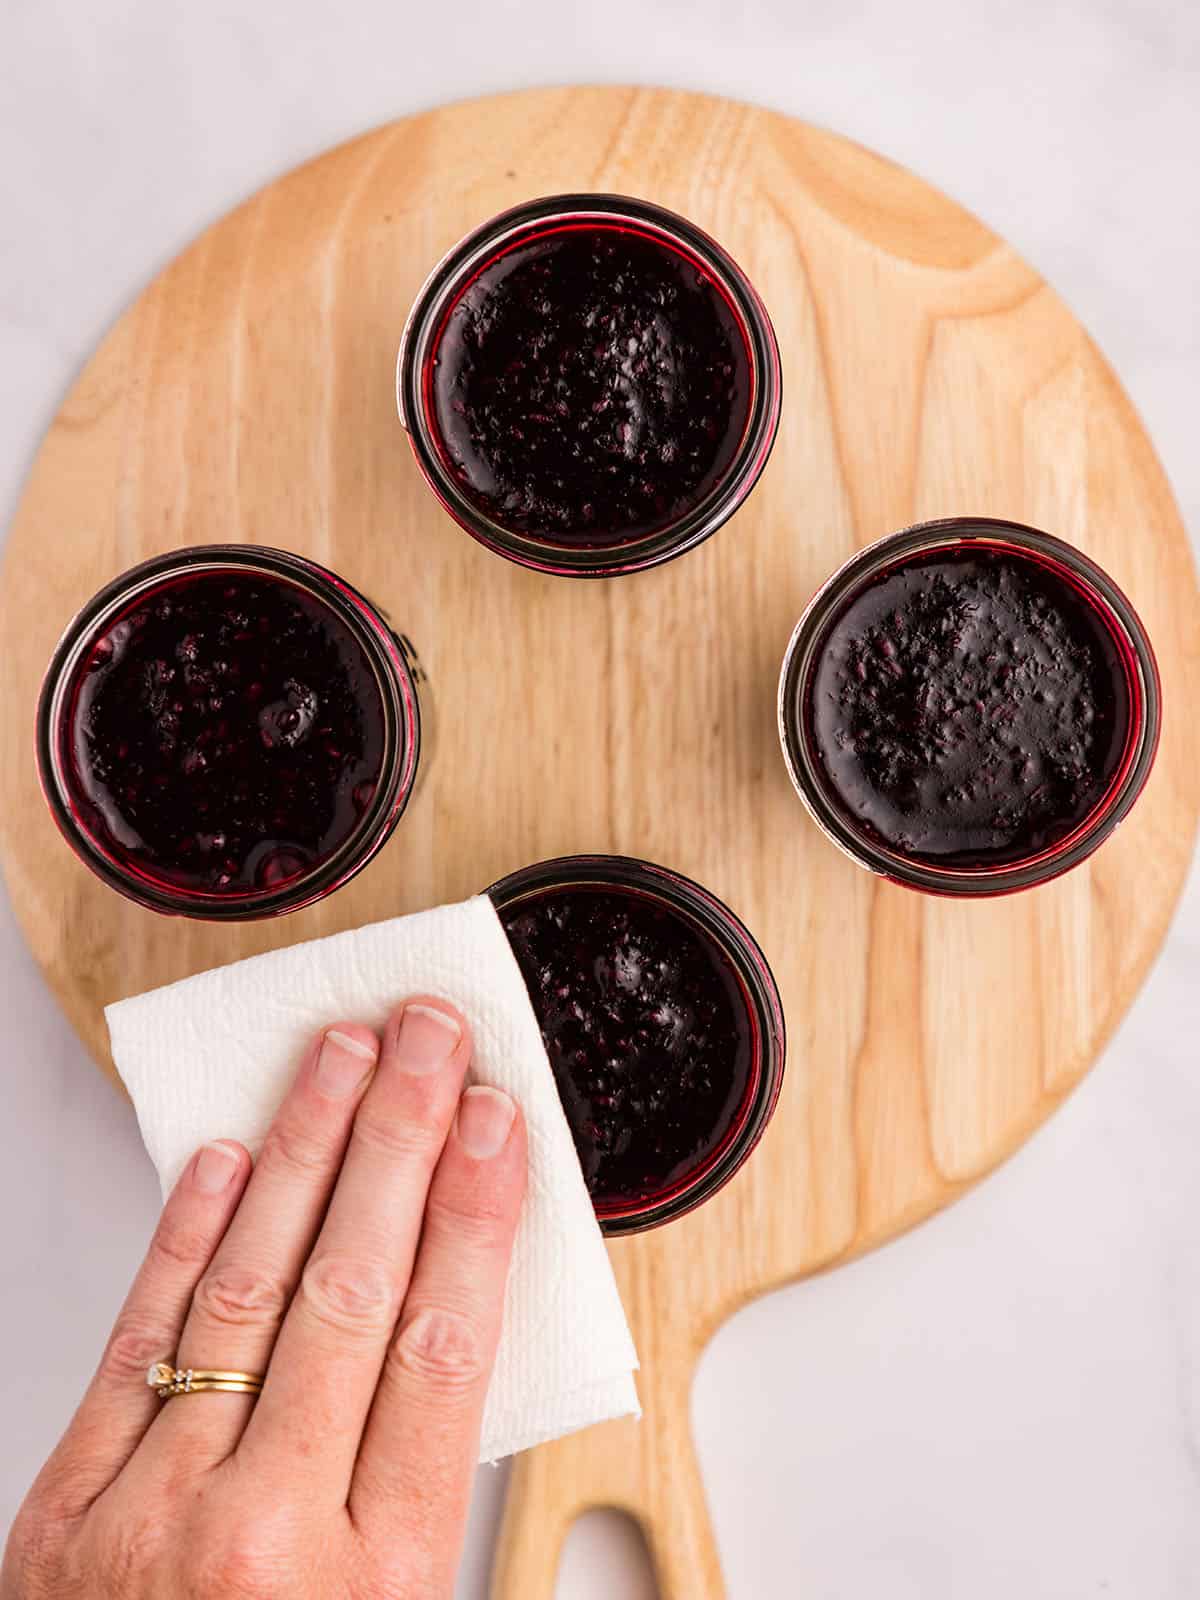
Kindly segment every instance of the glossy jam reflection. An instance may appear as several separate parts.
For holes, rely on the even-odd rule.
[[[655,236],[628,227],[592,223],[559,225],[518,243],[486,263],[459,295],[439,332],[426,377],[440,453],[462,491],[483,514],[506,529],[567,544],[613,546],[666,526],[699,505],[730,469],[748,423],[751,383],[748,340],[723,290],[695,259]]]
[[[654,1199],[708,1167],[726,1145],[748,1097],[752,1072],[751,1029],[739,980],[719,947],[689,919],[652,897],[632,891],[578,886],[541,891],[500,912],[529,992],[596,1209]]]
[[[233,896],[251,894],[291,881],[331,856],[352,835],[375,790],[384,756],[384,714],[378,683],[359,643],[327,606],[297,585],[264,574],[232,569],[170,579],[120,612],[90,645],[71,694],[71,789],[79,818],[107,852],[124,866],[156,882],[189,892]]]
[[[830,794],[856,825],[900,855],[956,867],[988,867],[1034,857],[1074,831],[1104,798],[1121,764],[1129,733],[1129,691],[1118,647],[1103,618],[1066,574],[1032,556],[974,545],[924,554],[876,576],[839,611],[821,644],[807,689],[806,722]]]

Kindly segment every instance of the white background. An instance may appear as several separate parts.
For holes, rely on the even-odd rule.
[[[1062,291],[1114,361],[1156,440],[1191,528],[1200,528],[1197,374],[1200,369],[1200,19],[1192,0],[1011,0],[1000,6],[973,0],[554,0],[450,6],[392,0],[212,0],[184,7],[171,0],[0,0],[0,524],[7,524],[38,438],[97,337],[151,275],[212,218],[292,164],[373,124],[451,97],[570,80],[657,82],[748,97],[836,128],[915,168],[1006,234]],[[1058,1117],[1003,1171],[949,1213],[861,1264],[761,1301],[721,1332],[699,1370],[693,1413],[732,1600],[1076,1600],[1180,1600],[1200,1594],[1200,893],[1196,875],[1163,957],[1104,1061]],[[4,902],[0,924],[0,1530],[67,1416],[143,1247],[156,1209],[156,1187],[130,1113],[90,1064],[41,983]],[[618,1527],[603,1519],[574,1533],[561,1574],[560,1600],[639,1600],[652,1592]],[[481,1600],[503,1475],[483,1474],[459,1600]]]

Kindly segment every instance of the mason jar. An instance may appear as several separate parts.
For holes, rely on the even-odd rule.
[[[1107,573],[1081,551],[1053,535],[1016,523],[982,518],[956,518],[921,524],[882,538],[854,555],[819,589],[797,624],[783,662],[778,695],[778,725],[785,761],[797,792],[821,830],[857,863],[902,885],[946,895],[989,896],[1039,885],[1078,865],[1106,841],[1135,804],[1151,771],[1160,729],[1161,693],[1152,645],[1134,607]]]
[[[610,577],[661,564],[695,547],[722,526],[746,499],[766,464],[780,419],[781,375],[778,345],[764,305],[745,274],[723,247],[688,220],[647,201],[605,194],[573,194],[528,201],[483,223],[444,256],[420,291],[404,329],[397,362],[397,402],[419,466],[435,496],[460,526],[494,553],[543,572],[580,577]]]
[[[153,911],[217,920],[260,918],[292,911],[326,896],[360,871],[389,838],[412,792],[421,748],[418,666],[410,646],[350,583],[313,561],[285,550],[216,544],[183,549],[145,561],[112,581],[84,606],[66,629],[46,672],[37,713],[37,755],[42,788],[59,829],[79,858],[111,887]]]
[[[511,873],[488,890],[524,976],[600,1225],[608,1236],[644,1231],[683,1215],[709,1199],[740,1170],[762,1135],[778,1100],[785,1065],[785,1026],[780,996],[766,958],[743,922],[712,893],[678,873],[642,860],[606,855],[577,855],[540,862]]]

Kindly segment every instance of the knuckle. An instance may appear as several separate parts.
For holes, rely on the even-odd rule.
[[[427,1219],[455,1241],[455,1247],[493,1247],[507,1234],[512,1207],[506,1194],[495,1185],[476,1180],[463,1183],[437,1183],[431,1190],[426,1209]]]
[[[211,1270],[200,1280],[194,1295],[194,1307],[207,1321],[224,1326],[259,1326],[276,1322],[282,1318],[290,1296],[288,1286],[278,1277],[272,1274],[234,1265],[222,1265]]]
[[[31,1517],[42,1540],[65,1539],[88,1513],[99,1495],[109,1486],[113,1474],[104,1467],[104,1452],[112,1426],[111,1416],[101,1415],[85,1421],[77,1416],[69,1432],[52,1454],[32,1488],[27,1502]]]
[[[229,1547],[206,1562],[199,1592],[205,1599],[240,1600],[266,1600],[280,1592],[278,1562],[266,1554],[240,1544]]]
[[[163,1551],[165,1536],[160,1518],[140,1514],[136,1508],[122,1505],[116,1508],[107,1508],[97,1517],[87,1564],[99,1579],[99,1592],[104,1595],[121,1596],[145,1592],[147,1575],[153,1571]]]
[[[264,1600],[280,1592],[278,1585],[278,1564],[273,1558],[243,1545],[230,1547],[209,1565],[205,1593],[214,1597],[226,1597],[230,1600]]]
[[[328,1141],[320,1132],[307,1129],[294,1120],[282,1120],[273,1125],[265,1138],[258,1162],[259,1169],[280,1168],[291,1175],[306,1178],[324,1176],[331,1164],[331,1153]]]
[[[55,1501],[52,1493],[35,1488],[19,1510],[10,1530],[6,1554],[27,1584],[30,1600],[54,1594],[63,1564],[63,1556],[68,1534],[67,1518],[55,1509]]]
[[[418,1380],[425,1389],[450,1399],[472,1392],[487,1374],[481,1333],[469,1316],[443,1308],[423,1307],[406,1316],[392,1344],[390,1358],[406,1377]]]
[[[65,1540],[69,1524],[87,1502],[87,1485],[82,1483],[76,1486],[76,1475],[72,1467],[64,1467],[52,1458],[29,1491],[12,1523],[9,1536],[9,1552],[19,1547],[24,1555],[31,1556],[38,1551],[56,1551]]]
[[[104,1377],[122,1381],[144,1378],[151,1363],[171,1356],[173,1352],[164,1348],[165,1342],[162,1329],[132,1313],[122,1313],[113,1330],[101,1360],[101,1372]]]
[[[360,1114],[355,1124],[354,1137],[360,1148],[389,1162],[419,1161],[431,1165],[444,1141],[444,1135],[428,1124],[414,1119],[386,1115],[368,1110]]]
[[[290,1512],[276,1518],[268,1511],[252,1519],[232,1518],[227,1529],[212,1541],[202,1565],[198,1592],[206,1600],[268,1600],[308,1591],[293,1571],[294,1553],[302,1543]]]
[[[211,1236],[187,1225],[171,1215],[169,1209],[159,1222],[150,1246],[150,1254],[161,1263],[171,1267],[197,1268],[203,1266],[211,1255],[213,1244]]]
[[[395,1273],[381,1263],[333,1252],[312,1257],[304,1270],[302,1284],[305,1300],[320,1321],[344,1331],[362,1330],[372,1332],[392,1325],[400,1296]]]

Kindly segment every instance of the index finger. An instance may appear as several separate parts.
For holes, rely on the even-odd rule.
[[[302,1470],[294,1449],[297,1438],[321,1437],[321,1450],[313,1454],[307,1474],[321,1495],[344,1507],[362,1432],[385,1353],[409,1282],[431,1178],[455,1113],[472,1048],[467,1021],[443,1001],[421,996],[407,1000],[386,1027],[378,1067],[356,1115],[346,1155],[317,1238],[279,1335],[262,1393],[247,1424],[240,1448],[243,1461],[267,1462],[288,1456],[294,1482]]]

